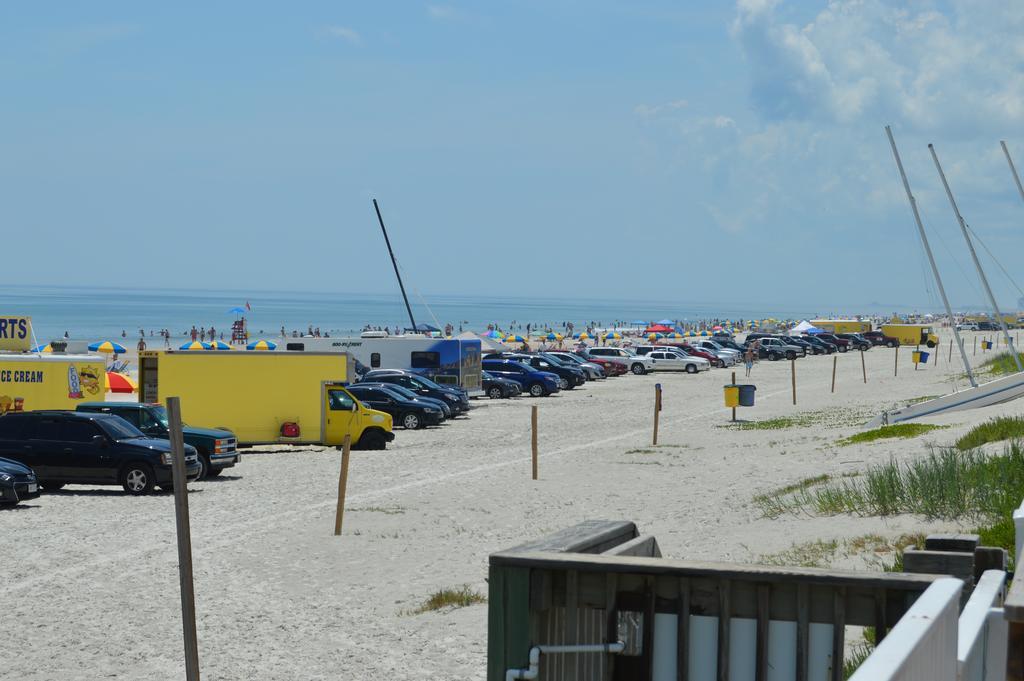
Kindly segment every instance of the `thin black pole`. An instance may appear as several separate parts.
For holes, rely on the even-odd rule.
[[[377,201],[373,199],[373,203],[379,223],[383,233],[388,251],[392,261],[394,269],[412,326],[412,330],[414,333],[418,330],[413,317],[411,309],[398,268],[397,264],[381,214]]]

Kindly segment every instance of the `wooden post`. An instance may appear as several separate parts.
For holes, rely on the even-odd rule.
[[[867,382],[866,375],[865,353],[861,351],[860,357],[861,355],[862,367],[863,381],[866,385]]]
[[[735,406],[731,408],[732,416],[732,421],[735,422],[736,420],[736,408]],[[736,383],[736,373],[734,370],[732,373],[732,383],[735,387]]]
[[[335,536],[341,536],[342,528],[348,475],[350,455],[351,435],[346,434],[343,441],[342,452],[342,459],[338,487],[338,492],[334,533]]]
[[[187,488],[187,480],[184,457],[184,444],[179,397],[168,397],[166,406],[168,414],[169,438],[172,451],[172,476],[174,491],[180,589],[185,659],[186,681],[199,681],[200,677],[197,639],[193,573]]]
[[[796,382],[795,359],[791,359],[791,371],[792,393],[792,400],[793,406],[797,404]]]
[[[831,391],[833,394],[835,391],[836,374],[837,362],[838,356],[834,356],[833,368],[832,372]],[[863,357],[863,351],[862,353]]]
[[[531,408],[531,441],[532,463],[532,479],[537,481],[538,477],[538,406],[534,404]]]
[[[653,433],[653,439],[652,444],[657,446],[659,421],[659,413],[661,409],[661,384],[659,383],[655,385],[655,401],[654,410]]]
[[[898,375],[898,353],[899,345],[894,347],[894,377]]]
[[[973,341],[973,355],[976,355],[977,340],[977,336],[974,336]]]
[[[947,360],[947,364],[951,364],[951,360],[953,345],[953,339],[950,339],[949,350]]]

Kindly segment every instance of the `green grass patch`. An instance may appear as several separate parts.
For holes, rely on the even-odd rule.
[[[407,614],[414,615],[446,609],[462,608],[486,602],[486,597],[466,585],[461,587],[454,589],[448,588],[439,590],[426,599],[421,605],[407,612]]]
[[[816,540],[794,545],[788,549],[774,554],[766,554],[759,557],[758,562],[763,565],[784,566],[814,567],[818,568],[827,567],[835,557],[839,549],[839,542],[835,540]]]
[[[760,506],[764,516],[771,518],[778,517],[787,511],[785,500],[788,496],[826,482],[832,478],[827,474],[822,474],[817,476],[806,478],[767,493],[756,495],[753,501]]]
[[[838,441],[836,445],[843,446],[871,442],[883,439],[900,438],[906,439],[915,437],[931,431],[948,427],[932,424],[910,423],[899,423],[858,433]]]
[[[818,425],[822,425],[828,428],[838,428],[862,424],[869,415],[867,411],[859,411],[855,409],[825,409],[816,411],[800,412],[789,416],[785,416],[759,421],[743,421],[721,424],[720,427],[736,430],[780,430]]]
[[[971,530],[971,532],[979,535],[981,545],[999,547],[1006,549],[1009,557],[1008,571],[1013,571],[1015,564],[1015,527],[1011,514],[995,519],[989,524]]]
[[[1005,375],[1017,373],[1017,369],[1012,353],[1005,351],[984,361],[978,367],[979,372],[986,372],[996,375]],[[1022,358],[1022,364],[1024,364],[1024,354],[1019,353],[1019,357]]]
[[[962,450],[971,449],[987,443],[1006,440],[1024,438],[1024,418],[1018,417],[996,417],[973,428],[956,441],[956,447]]]
[[[1009,516],[1020,503],[1024,482],[1024,446],[1014,441],[999,455],[986,455],[978,450],[961,451],[951,447],[934,450],[924,459],[901,464],[894,459],[885,464],[874,466],[857,478],[847,478],[817,487],[804,489],[776,501],[771,510],[810,511],[823,515],[853,514],[864,516],[886,516],[904,513],[917,514],[932,519],[936,518],[956,520],[968,518],[990,523]]]
[[[865,639],[854,644],[851,650],[844,655],[843,662],[843,677],[844,681],[850,679],[854,673],[872,653],[875,647],[872,643]]]
[[[941,397],[938,395],[928,395],[914,398],[906,401],[906,405],[908,406],[920,403]]]
[[[634,449],[626,451],[625,454],[654,454],[658,452],[656,450],[647,448],[641,449]]]

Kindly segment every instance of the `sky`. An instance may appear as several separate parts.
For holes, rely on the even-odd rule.
[[[983,293],[926,146],[934,143],[964,217],[1013,278],[1019,276],[1024,255],[1024,207],[998,143],[1003,138],[1021,168],[1024,156],[1024,3],[987,0],[887,2],[883,0],[691,2],[564,1],[363,3],[310,1],[299,3],[7,3],[0,6],[0,220],[4,227],[0,284],[386,293],[397,289],[370,200],[378,199],[405,277],[422,293],[639,299],[849,309],[940,306],[883,128],[891,124],[953,305],[982,307]],[[1019,290],[979,246],[993,288],[1004,306],[1016,307]]]

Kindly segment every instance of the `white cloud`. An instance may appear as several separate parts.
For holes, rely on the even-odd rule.
[[[330,37],[342,39],[352,45],[357,46],[362,44],[362,39],[359,33],[350,27],[335,25],[324,28],[324,33]]]
[[[634,107],[634,113],[641,116],[650,117],[686,108],[688,104],[687,100],[680,99],[656,105],[640,104]]]

